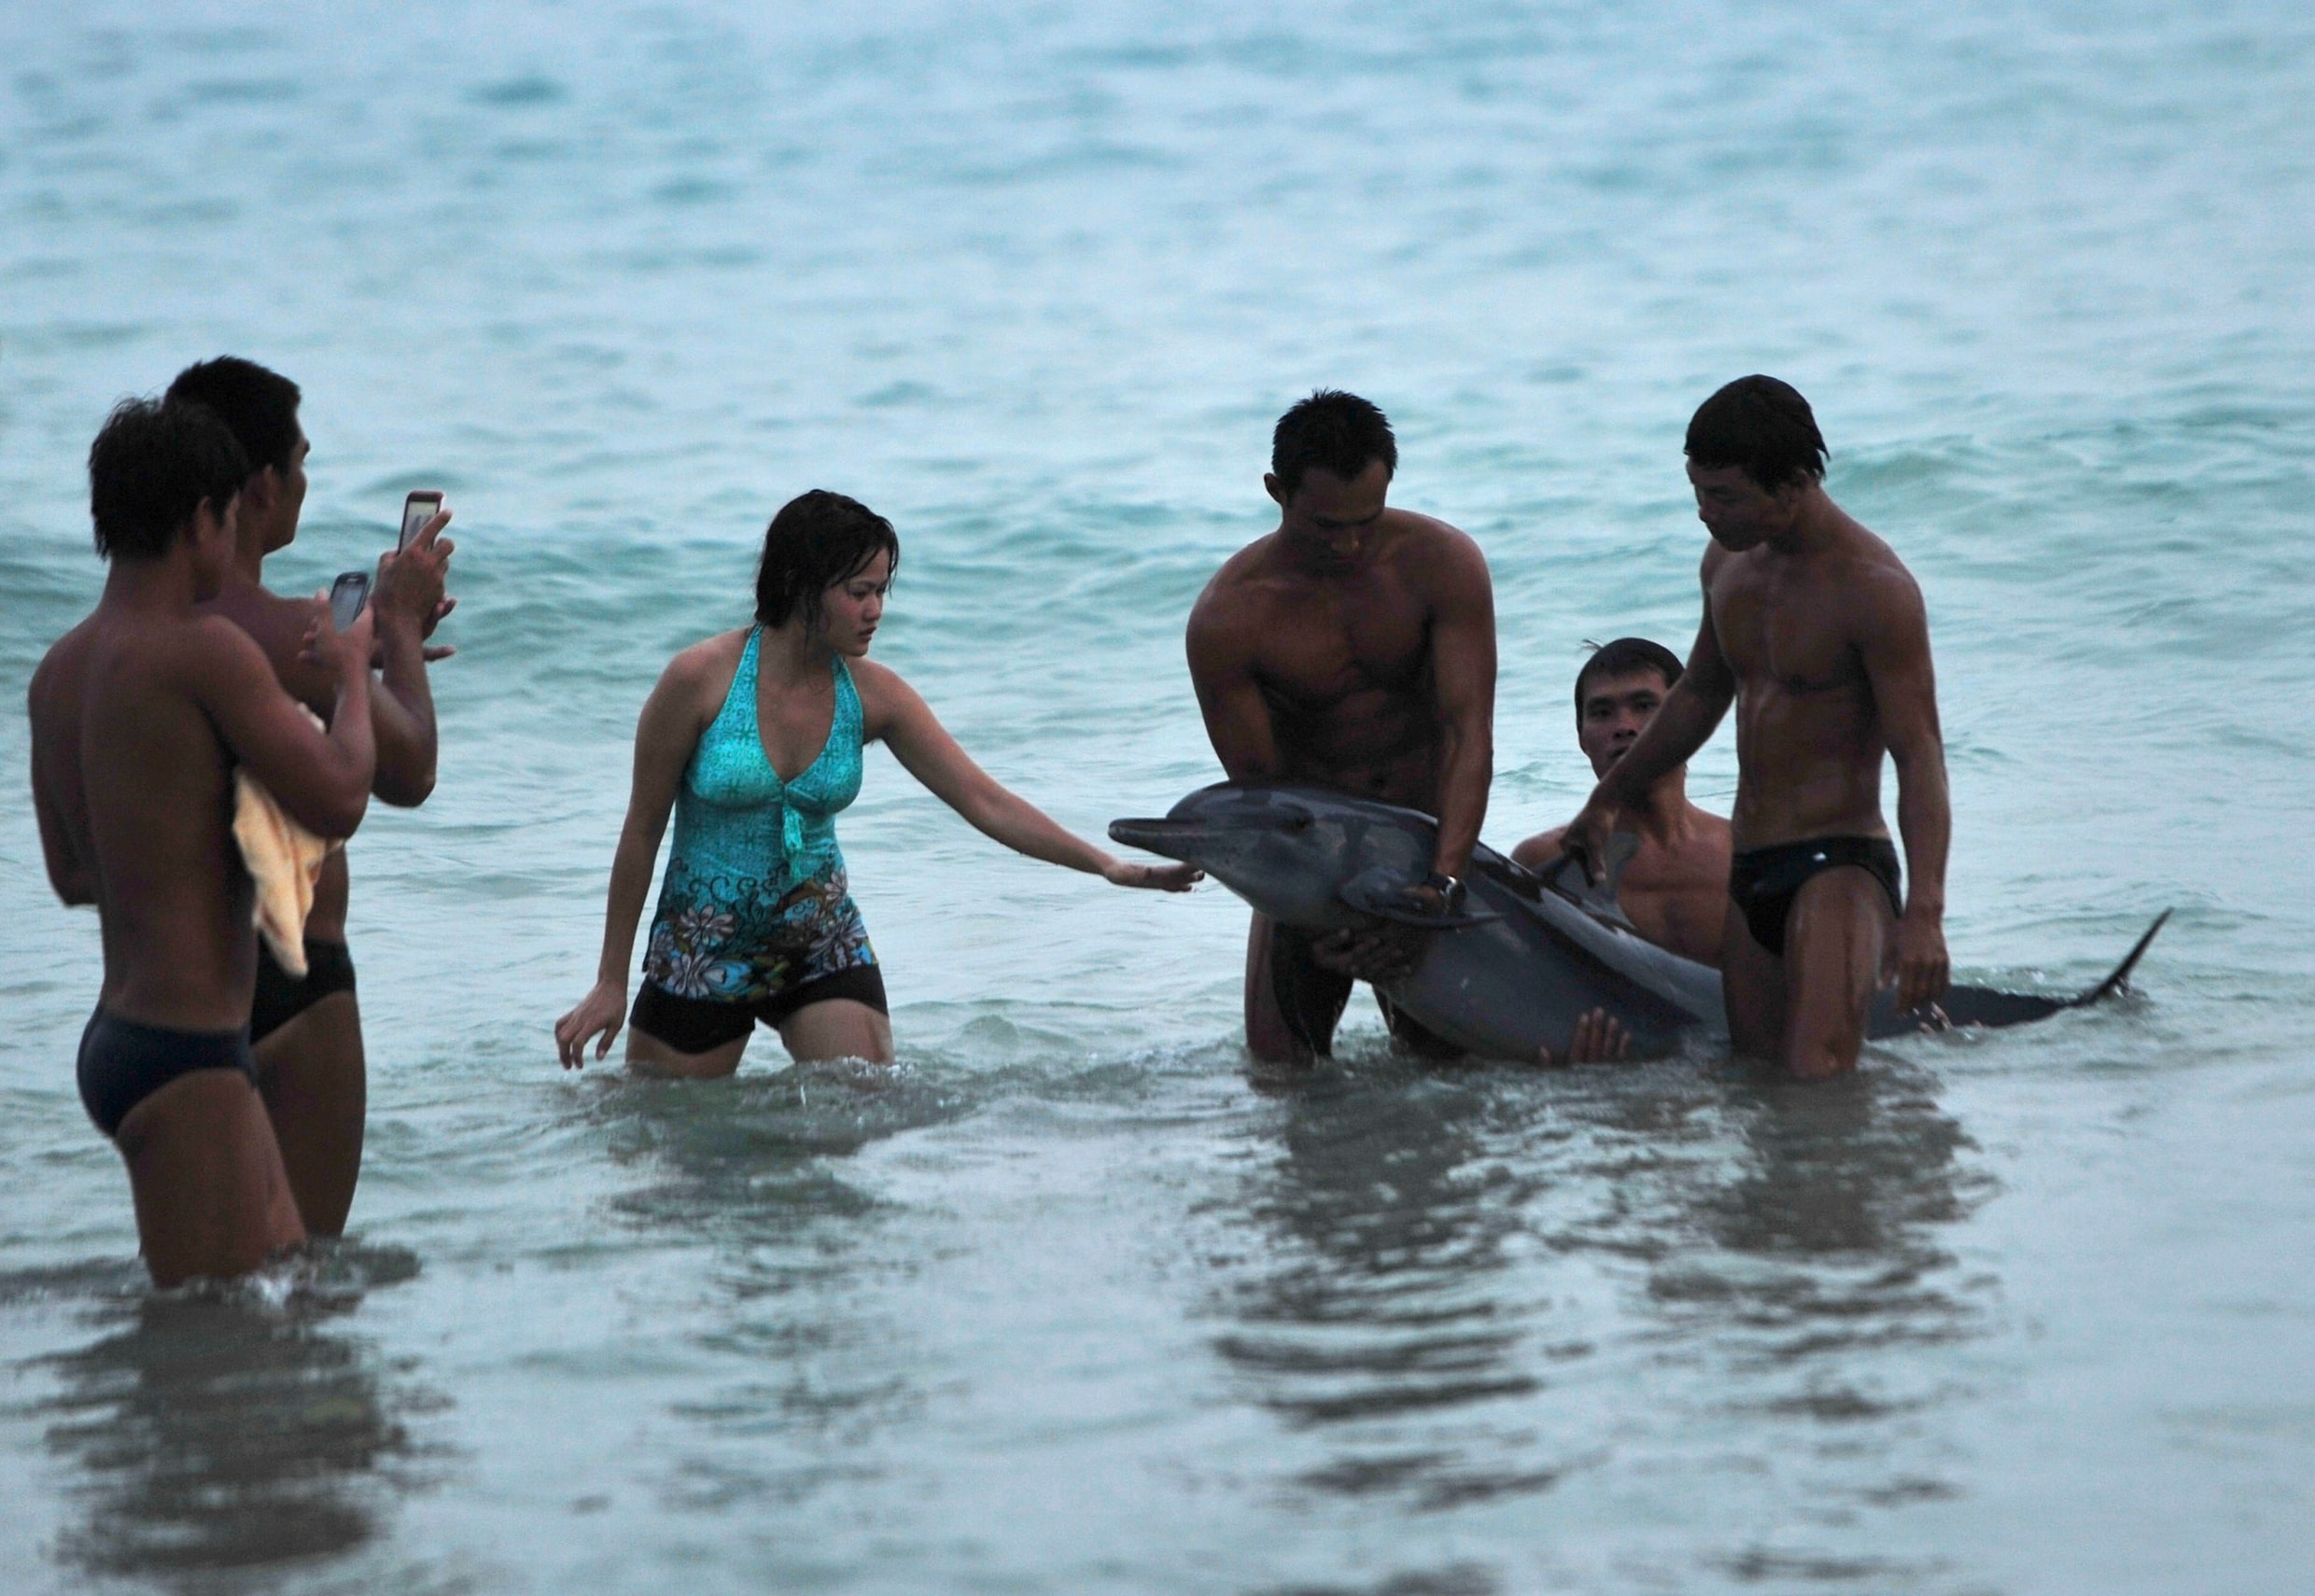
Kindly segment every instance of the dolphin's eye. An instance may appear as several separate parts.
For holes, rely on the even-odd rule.
[[[1283,830],[1289,832],[1298,833],[1308,830],[1313,822],[1313,817],[1306,811],[1290,812],[1283,817],[1280,823]]]

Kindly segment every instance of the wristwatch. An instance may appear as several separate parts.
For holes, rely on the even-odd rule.
[[[1459,906],[1465,895],[1464,883],[1455,876],[1433,869],[1426,876],[1424,884],[1440,893],[1446,907],[1452,909]]]

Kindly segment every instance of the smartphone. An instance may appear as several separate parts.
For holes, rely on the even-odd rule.
[[[342,632],[352,625],[366,603],[371,584],[370,574],[360,570],[351,570],[337,576],[330,592],[330,602],[334,628]]]
[[[402,514],[397,552],[405,550],[425,526],[441,510],[444,496],[440,491],[414,491],[407,496]]]

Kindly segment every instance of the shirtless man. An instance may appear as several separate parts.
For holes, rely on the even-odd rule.
[[[345,927],[349,883],[345,854],[340,850],[326,860],[305,931],[306,976],[292,979],[260,943],[250,1029],[260,1088],[306,1230],[316,1237],[342,1235],[358,1179],[366,1118],[366,1061]],[[262,585],[262,560],[294,539],[306,490],[309,445],[299,420],[300,388],[287,378],[246,359],[226,357],[189,366],[171,384],[169,400],[203,404],[227,424],[248,458],[251,472],[241,486],[233,562],[208,609],[233,622],[262,649],[285,689],[327,720],[339,691],[333,674],[302,659],[301,644],[319,607],[313,598],[277,596]],[[399,807],[423,803],[435,782],[437,738],[423,641],[453,602],[443,597],[444,574],[454,545],[438,535],[450,517],[444,511],[403,552],[382,558],[370,604],[384,674],[370,696],[376,750],[374,796]]]
[[[1615,829],[1635,833],[1640,846],[1620,875],[1618,902],[1640,936],[1684,957],[1717,968],[1720,961],[1732,847],[1730,822],[1695,806],[1686,796],[1684,763],[1661,776],[1636,805],[1616,817]],[[1632,747],[1683,674],[1682,663],[1668,649],[1647,639],[1624,637],[1597,649],[1579,672],[1575,686],[1578,736],[1596,776],[1604,777]],[[1540,874],[1564,858],[1562,829],[1529,837],[1513,850],[1514,861]]]
[[[326,837],[347,836],[362,818],[374,769],[366,664],[372,634],[367,611],[341,637],[323,608],[305,635],[308,654],[335,682],[331,727],[321,733],[280,686],[262,651],[235,626],[195,607],[217,593],[233,558],[235,500],[247,460],[223,423],[198,407],[130,399],[108,417],[90,454],[95,546],[111,566],[98,608],[50,649],[30,683],[33,797],[49,880],[63,903],[98,907],[105,966],[99,1002],[81,1041],[77,1076],[85,1107],[127,1161],[144,1258],[157,1284],[246,1272],[305,1235],[258,1085],[246,1032],[256,970],[251,887],[231,834],[236,764],[265,785],[288,816]]]
[[[1211,741],[1229,778],[1303,781],[1435,814],[1440,822],[1428,880],[1410,889],[1411,903],[1436,913],[1455,898],[1483,819],[1491,773],[1495,652],[1491,583],[1483,557],[1472,539],[1441,521],[1385,506],[1397,455],[1388,421],[1375,406],[1349,394],[1325,389],[1296,405],[1277,423],[1266,490],[1282,510],[1278,528],[1229,558],[1198,599],[1186,628],[1189,667]],[[1249,1048],[1262,1060],[1304,1062],[1326,1054],[1354,978],[1382,979],[1405,967],[1412,951],[1404,936],[1340,934],[1317,939],[1255,916],[1248,946],[1244,1009]],[[1384,1003],[1394,1035],[1423,1052],[1449,1051]]]
[[[1595,863],[1619,811],[1629,809],[1705,741],[1733,701],[1737,709],[1739,780],[1721,961],[1732,1041],[1739,1052],[1779,1059],[1794,1076],[1821,1079],[1855,1068],[1873,990],[1893,969],[1901,1009],[1920,1007],[1943,992],[1950,973],[1942,925],[1950,815],[1925,609],[1915,581],[1887,545],[1840,509],[1821,487],[1825,445],[1805,399],[1779,380],[1753,375],[1725,385],[1697,410],[1686,434],[1687,470],[1712,542],[1701,565],[1705,612],[1688,666],[1651,721],[1567,827],[1564,846]],[[1883,755],[1894,759],[1911,893],[1900,902],[1900,870],[1879,807]]]

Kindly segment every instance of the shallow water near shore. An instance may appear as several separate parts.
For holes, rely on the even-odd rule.
[[[2301,7],[865,7],[812,19],[737,7],[92,6],[0,17],[0,684],[15,705],[43,648],[94,600],[81,461],[107,405],[228,349],[295,375],[316,452],[302,535],[270,568],[288,591],[375,558],[408,487],[443,486],[458,513],[441,788],[420,812],[374,811],[355,843],[352,936],[372,1057],[370,1144],[350,1239],[249,1282],[162,1295],[146,1285],[119,1160],[85,1120],[70,1063],[98,979],[95,923],[45,891],[19,710],[0,721],[0,1587],[12,1591],[1617,1591],[2222,1592],[2295,1589],[2315,1576],[2315,600],[2305,541],[2315,406],[2315,24]],[[752,550],[772,508],[807,485],[853,491],[896,520],[905,557],[878,648],[995,774],[1086,833],[1214,778],[1180,654],[1181,621],[1212,568],[1270,524],[1259,480],[1276,413],[1322,382],[1374,397],[1400,431],[1396,499],[1470,530],[1494,567],[1503,644],[1492,844],[1564,820],[1587,787],[1566,702],[1584,637],[1691,636],[1702,540],[1677,465],[1681,426],[1717,383],[1763,369],[1809,393],[1834,449],[1831,490],[1905,555],[1929,601],[1957,817],[1948,936],[1965,979],[2073,990],[2175,905],[2129,999],[2027,1029],[1876,1047],[1855,1080],[1800,1088],[1707,1057],[1571,1073],[1414,1068],[1355,1003],[1340,1060],[1295,1081],[1252,1073],[1237,1041],[1243,911],[1228,894],[1130,895],[996,850],[875,753],[843,845],[893,996],[898,1067],[790,1066],[765,1033],[735,1080],[690,1085],[556,1069],[548,1029],[590,978],[636,710],[672,650],[746,617]],[[1725,807],[1734,765],[1725,732],[1694,764],[1693,794]]]

